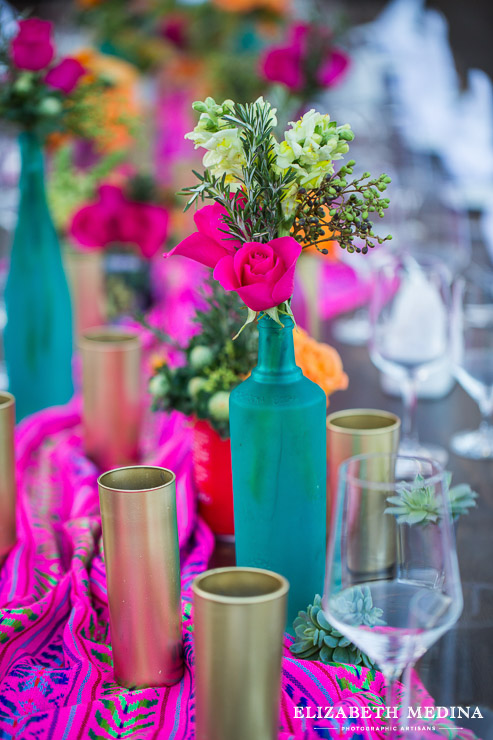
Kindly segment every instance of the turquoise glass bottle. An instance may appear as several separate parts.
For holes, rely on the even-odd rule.
[[[63,404],[70,400],[73,393],[72,368],[72,317],[69,291],[63,267],[59,243],[46,200],[43,151],[40,140],[31,132],[23,132],[19,138],[21,158],[20,195],[18,218],[12,247],[9,272],[5,292],[7,322],[4,334],[4,349],[10,390],[16,397],[17,420],[48,406]]]
[[[258,363],[251,376],[233,390],[230,397],[230,426],[232,455],[236,558],[237,565],[266,568],[284,575],[290,582],[288,609],[288,630],[300,609],[305,609],[317,592],[323,594],[326,538],[326,397],[321,388],[303,376],[295,362],[291,319],[282,317],[284,328],[265,316],[259,322],[259,340]]]

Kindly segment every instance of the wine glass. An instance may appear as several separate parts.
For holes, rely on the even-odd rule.
[[[459,618],[463,607],[462,593],[445,474],[440,465],[433,460],[396,455],[377,454],[352,457],[341,465],[335,513],[331,525],[323,606],[324,615],[334,627],[379,666],[387,681],[387,708],[393,707],[391,717],[398,713],[398,680],[405,669],[414,664]]]
[[[493,427],[491,421],[493,410],[493,290],[490,286],[460,279],[455,283],[453,291],[452,332],[452,356],[454,373],[458,381],[464,389],[478,404],[482,419],[479,429],[458,432],[451,438],[451,448],[456,454],[473,459],[493,459]]]
[[[370,307],[371,332],[369,346],[371,360],[380,370],[393,376],[400,383],[404,406],[402,425],[402,436],[399,449],[400,454],[434,458],[444,465],[448,456],[446,450],[438,446],[419,442],[416,424],[417,390],[419,382],[428,378],[431,373],[440,368],[448,369],[450,341],[450,277],[441,263],[435,260],[418,260],[408,254],[383,264],[377,272]]]

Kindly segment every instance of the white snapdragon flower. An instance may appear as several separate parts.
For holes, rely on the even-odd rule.
[[[193,141],[196,149],[202,148],[207,150],[202,163],[215,177],[221,177],[226,173],[226,180],[232,185],[242,176],[242,169],[245,159],[239,129],[233,126],[222,117],[227,113],[233,111],[233,102],[229,100],[224,101],[220,106],[212,98],[208,98],[203,102],[194,103],[194,108],[201,113],[198,123],[192,132],[185,135],[185,138]]]
[[[348,124],[340,126],[330,120],[330,115],[322,114],[314,110],[310,110],[299,120],[290,124],[290,128],[285,132],[284,140],[276,146],[276,165],[279,171],[284,171],[291,167],[297,172],[296,183],[298,187],[304,187],[308,189],[315,189],[320,186],[325,176],[334,172],[333,161],[340,159],[349,149],[348,141],[353,140],[353,134]],[[289,203],[290,199],[286,197],[285,202]]]

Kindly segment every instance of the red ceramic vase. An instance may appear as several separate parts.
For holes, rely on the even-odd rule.
[[[234,535],[234,523],[231,454],[230,439],[222,439],[219,435],[206,420],[196,420],[193,425],[193,444],[192,448],[194,469],[194,479],[199,492],[198,497],[198,505],[199,513],[216,535],[229,536]]]

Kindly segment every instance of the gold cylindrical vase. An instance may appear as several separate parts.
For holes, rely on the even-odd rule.
[[[15,425],[15,399],[13,395],[7,392],[0,392],[0,520],[0,565],[16,542],[16,472],[14,439]]]
[[[270,571],[252,568],[221,568],[206,572],[197,577],[193,583],[194,613],[196,703],[196,740],[278,740],[282,647],[289,585],[285,578]]]
[[[64,262],[69,282],[74,310],[75,332],[77,337],[81,336],[85,331],[103,324],[106,319],[104,269],[102,251],[83,251],[72,249],[66,249],[64,256]]]
[[[164,468],[149,466],[135,466],[112,470],[100,476],[98,480],[106,571],[115,682],[129,689],[156,686],[170,686],[179,681],[183,674],[181,626],[180,561],[177,528],[175,474]]]
[[[399,443],[400,425],[400,418],[391,412],[374,409],[350,409],[330,414],[327,418],[327,460],[328,464],[327,507],[327,531],[329,531],[337,496],[339,468],[344,461],[356,455],[377,453],[392,454],[397,453]],[[352,569],[356,572],[368,575],[368,579],[390,569],[395,561],[395,518],[383,514],[387,505],[386,497],[379,491],[367,491],[364,500],[367,525],[365,529],[368,539],[373,545],[369,548],[366,543],[355,541],[351,551]],[[370,549],[374,556],[370,559],[366,556]],[[380,543],[378,547],[374,547],[375,541]]]
[[[83,430],[83,441],[86,454],[104,470],[139,462],[139,442],[142,414],[141,342],[136,332],[114,327],[98,327],[85,332],[79,341],[82,360]]]

